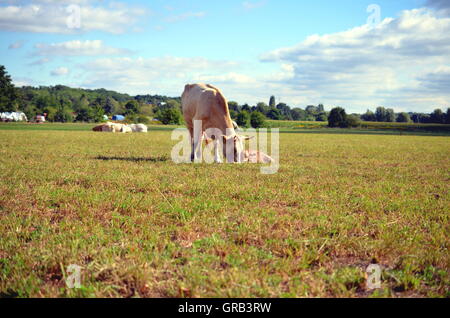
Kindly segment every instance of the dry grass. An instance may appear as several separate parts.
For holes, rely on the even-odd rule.
[[[330,297],[407,297],[412,296],[449,297],[449,223],[450,139],[445,137],[309,134],[281,134],[281,167],[278,175],[260,175],[258,165],[176,165],[167,159],[173,144],[168,131],[153,131],[148,134],[116,135],[80,131],[0,130],[0,292],[2,296],[37,297]],[[365,290],[365,269],[373,260],[384,266],[382,288],[374,292]],[[64,282],[68,264],[82,265],[82,289],[67,289]]]

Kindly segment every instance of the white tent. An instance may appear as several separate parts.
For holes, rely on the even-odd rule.
[[[23,112],[2,112],[4,113],[0,113],[0,120],[5,121],[28,121],[27,117],[26,116]]]

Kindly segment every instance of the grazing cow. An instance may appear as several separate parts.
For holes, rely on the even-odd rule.
[[[147,133],[148,131],[148,129],[146,125],[142,124],[131,124],[130,127],[131,128],[133,132],[142,133]]]
[[[234,126],[230,116],[227,100],[219,89],[209,84],[189,84],[185,86],[182,96],[182,103],[183,115],[192,140],[192,145],[191,160],[197,160],[201,158],[201,145],[203,137],[206,136],[207,142],[214,138],[214,144],[215,162],[220,163],[221,161],[218,148],[222,138],[224,158],[231,160],[231,155],[233,155],[233,162],[239,163],[244,162],[245,157],[243,141],[249,137],[243,137],[236,134]],[[229,158],[227,155],[227,144],[233,143],[234,154],[230,153]],[[195,129],[196,121],[201,121],[201,130]]]

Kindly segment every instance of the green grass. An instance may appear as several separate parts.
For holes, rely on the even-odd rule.
[[[365,122],[361,122],[360,128],[342,129],[328,128],[328,122],[294,121],[280,121],[268,120],[265,125],[269,128],[279,128],[284,131],[290,131],[301,132],[310,131],[324,133],[352,133],[361,134],[359,133],[368,134],[400,134],[441,135],[450,136],[450,125],[446,124],[426,124],[404,123]]]
[[[356,134],[403,135],[441,136],[450,136],[450,125],[436,124],[393,123],[362,122],[361,127],[348,129],[332,128],[328,128],[327,122],[277,121],[267,120],[265,126],[268,128],[279,128],[282,133],[335,134]],[[85,131],[90,130],[98,124],[80,123],[47,123],[43,124],[25,123],[4,123],[0,122],[0,130],[36,130]],[[169,131],[182,126],[154,124],[148,125],[150,131]]]
[[[349,134],[281,133],[281,167],[277,175],[261,175],[259,165],[177,165],[167,158],[175,142],[170,140],[170,131],[155,130],[145,134],[104,134],[89,132],[90,125],[34,125],[32,130],[18,128],[11,130],[0,124],[0,296],[37,297],[384,297],[450,297],[449,221],[450,141],[449,137]],[[383,266],[381,290],[368,291],[365,286],[365,268],[374,260]],[[65,284],[66,270],[71,263],[82,266],[82,289],[68,289]]]

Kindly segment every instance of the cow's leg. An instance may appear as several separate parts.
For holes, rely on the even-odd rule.
[[[196,139],[194,136],[193,147],[193,153],[194,159],[193,157],[194,162],[199,163],[202,161],[202,134],[200,134]]]
[[[191,162],[193,162],[195,158],[195,152],[194,143],[194,139],[195,138],[191,137]]]
[[[191,147],[191,152],[190,161],[193,162],[194,160],[194,133],[192,125],[187,124],[187,125],[189,132]]]
[[[194,162],[198,163],[202,161],[202,146],[203,134],[201,131],[199,134],[195,134],[193,140],[192,145],[193,145],[191,157]]]
[[[221,147],[220,147],[221,145],[218,137],[216,137],[214,141],[214,159],[215,163],[222,163],[221,157],[220,156],[220,152],[219,152]]]
[[[202,121],[198,120],[194,120],[193,139],[194,162],[199,163],[201,163],[202,159],[202,144],[203,136],[204,132],[202,128]]]

